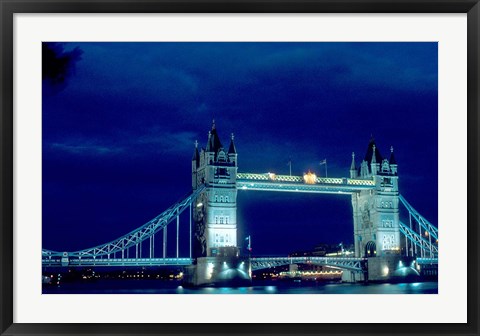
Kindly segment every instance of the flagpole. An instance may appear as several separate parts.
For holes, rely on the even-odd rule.
[[[325,177],[328,177],[327,161],[327,160],[325,159],[320,162],[320,166],[324,164],[325,166]]]

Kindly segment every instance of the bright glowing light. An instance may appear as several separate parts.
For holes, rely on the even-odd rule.
[[[383,269],[383,275],[386,276],[387,276],[389,272],[389,269],[386,265]]]
[[[401,261],[399,261],[399,267],[403,267],[403,262]]]
[[[272,293],[276,292],[276,287],[274,286],[266,286],[265,288],[266,292],[271,293]]]
[[[206,279],[211,279],[213,273],[213,269],[214,267],[213,263],[208,263],[206,271]]]
[[[316,174],[315,174],[310,171],[307,172],[309,173],[304,174],[304,176],[303,177],[306,184],[315,184],[316,182]]]
[[[276,174],[274,173],[269,173],[271,172],[267,173],[269,178],[269,179],[274,180],[275,180],[276,176]]]
[[[200,202],[195,206],[200,207],[204,206],[203,205],[203,204],[204,203]]]

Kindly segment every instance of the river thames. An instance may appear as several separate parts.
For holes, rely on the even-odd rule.
[[[104,279],[93,282],[84,282],[64,283],[58,286],[44,286],[42,290],[43,294],[438,294],[438,282],[390,283],[386,283],[376,284],[372,283],[366,284],[361,283],[351,284],[345,284],[335,283],[331,284],[317,283],[308,281],[300,282],[262,281],[255,283],[250,287],[243,287],[233,288],[227,287],[215,288],[211,287],[199,288],[184,288],[179,281],[131,280],[112,280]]]

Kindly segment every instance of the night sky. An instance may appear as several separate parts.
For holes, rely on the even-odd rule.
[[[374,137],[381,155],[388,158],[393,145],[398,164],[400,192],[427,219],[437,225],[438,168],[437,151],[438,120],[437,113],[437,43],[63,43],[43,43],[43,61],[43,248],[59,251],[75,251],[108,242],[140,226],[163,211],[191,190],[191,162],[195,139],[204,148],[213,118],[223,146],[228,146],[230,134],[234,132],[240,172],[289,174],[288,162],[291,157],[293,175],[301,175],[309,169],[321,176],[325,176],[325,167],[318,164],[327,159],[328,177],[348,177],[352,151],[356,153],[357,167],[364,156],[370,139]],[[253,255],[285,255],[298,250],[308,250],[320,243],[353,243],[353,223],[350,196],[238,191],[239,246],[246,235],[252,235]],[[187,240],[188,220],[182,216],[181,254],[188,256]],[[171,239],[169,250],[175,245]]]

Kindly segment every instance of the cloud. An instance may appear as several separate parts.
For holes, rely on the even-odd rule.
[[[89,144],[69,143],[71,144],[63,143],[59,143],[55,142],[55,143],[50,144],[50,148],[54,150],[58,150],[72,154],[85,155],[107,155],[121,153],[124,149],[120,147],[110,147],[101,145],[93,144]]]
[[[74,74],[76,63],[82,59],[83,52],[78,46],[69,51],[64,51],[64,43],[42,42],[42,79],[45,85],[46,93],[52,93],[57,92],[65,88],[70,77]]]
[[[166,131],[156,127],[151,129],[145,134],[140,134],[134,131],[127,133],[118,134],[114,137],[110,136],[105,140],[80,137],[75,139],[67,138],[60,141],[47,142],[47,148],[65,153],[84,156],[93,156],[119,155],[131,157],[151,157],[152,153],[172,154],[185,153],[189,155],[194,145],[197,134],[193,132],[184,131],[180,132]]]
[[[193,132],[184,132],[186,131],[178,132],[164,131],[154,128],[147,134],[139,137],[138,139],[134,140],[135,145],[153,145],[157,151],[163,152],[167,152],[180,153],[184,151],[193,150],[193,145],[196,138],[197,134]]]

